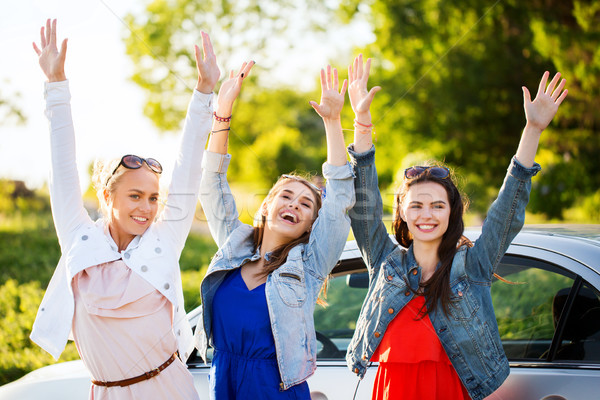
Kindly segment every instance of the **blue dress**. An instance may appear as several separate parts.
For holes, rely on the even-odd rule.
[[[215,293],[213,304],[213,333],[214,353],[209,378],[211,399],[222,400],[273,399],[310,399],[310,392],[306,381],[292,387],[285,391],[280,391],[281,380],[276,357],[276,352],[265,292],[265,283],[249,291],[241,275],[241,268],[237,268],[229,273]]]

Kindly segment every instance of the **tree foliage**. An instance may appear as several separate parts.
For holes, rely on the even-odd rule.
[[[480,0],[374,1],[348,0],[342,5],[348,14],[370,11],[377,40],[366,51],[380,62],[376,74],[389,97],[382,96],[374,114],[379,128],[378,168],[384,181],[391,181],[401,159],[417,151],[456,166],[467,179],[467,191],[474,199],[476,209],[485,210],[491,193],[495,193],[500,184],[510,157],[515,151],[525,122],[521,86],[525,85],[534,93],[544,70],[560,71],[568,81],[569,95],[551,126],[543,133],[538,160],[545,169],[536,180],[530,210],[546,213],[549,217],[560,217],[563,210],[581,200],[582,195],[597,199],[600,185],[600,166],[594,158],[600,149],[598,114],[600,53],[599,38],[600,7],[596,2],[547,0],[520,2],[513,0],[492,2]]]
[[[146,90],[147,100],[145,112],[160,129],[172,130],[180,126],[191,90],[197,76],[192,45],[199,41],[201,31],[209,32],[220,63],[225,62],[224,70],[237,69],[243,60],[255,59],[259,61],[253,69],[252,75],[261,75],[261,91],[273,86],[272,75],[285,65],[284,55],[307,39],[307,31],[313,38],[326,34],[323,30],[336,12],[328,3],[316,0],[295,1],[289,0],[209,0],[205,1],[183,0],[150,0],[142,14],[136,15],[130,14],[124,18],[130,30],[125,39],[127,53],[136,65],[133,80]]]
[[[253,85],[246,85],[232,128],[231,150],[236,152],[230,176],[265,183],[278,174],[294,169],[318,170],[324,156],[321,121],[305,103],[319,94],[306,94],[278,85],[270,79],[282,54],[310,35],[331,32],[336,24],[367,18],[377,39],[361,51],[374,59],[370,84],[383,86],[372,107],[376,134],[377,166],[382,186],[392,187],[400,169],[428,158],[442,160],[456,168],[465,181],[465,189],[475,210],[483,213],[498,190],[525,123],[521,86],[527,86],[534,94],[543,71],[560,71],[568,81],[569,95],[551,126],[544,132],[537,158],[544,170],[534,180],[530,209],[559,219],[566,208],[578,206],[591,212],[600,209],[600,164],[595,160],[600,148],[597,106],[600,95],[600,5],[590,1],[533,0],[529,2],[476,0],[344,0],[328,2],[304,1],[233,1],[152,0],[143,14],[127,17],[133,32],[126,38],[128,53],[136,64],[134,79],[149,95],[145,113],[162,129],[170,130],[180,125],[190,92],[182,82],[194,82],[195,72],[191,47],[201,28],[210,30],[221,59],[260,57]],[[342,118],[352,120],[347,108]],[[343,67],[351,59],[338,60]]]
[[[5,89],[4,91],[0,90],[0,125],[5,124],[12,123],[22,125],[27,121],[27,119],[24,113],[15,100],[20,98],[20,93],[14,92],[7,96]]]

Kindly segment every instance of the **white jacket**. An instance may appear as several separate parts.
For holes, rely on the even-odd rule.
[[[74,299],[71,284],[72,278],[83,269],[122,258],[126,265],[164,295],[173,305],[174,322],[173,327],[180,355],[185,362],[193,348],[193,335],[185,313],[182,287],[178,261],[193,221],[201,177],[201,162],[212,119],[212,94],[206,95],[195,90],[189,106],[178,156],[175,165],[165,208],[157,220],[141,236],[134,239],[125,250],[120,253],[109,234],[105,222],[101,219],[94,223],[84,209],[75,156],[75,139],[71,113],[68,81],[45,83],[46,113],[50,125],[51,143],[50,195],[53,217],[62,254],[38,311],[30,338],[57,360],[70,337],[74,308]]]

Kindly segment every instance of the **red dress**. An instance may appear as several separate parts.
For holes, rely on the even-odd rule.
[[[375,379],[372,400],[383,400],[416,399],[423,400],[469,400],[470,396],[464,387],[443,348],[428,315],[419,320],[419,310],[424,306],[425,300],[423,296],[416,296],[405,306],[389,325],[381,342],[370,360],[380,364]]]

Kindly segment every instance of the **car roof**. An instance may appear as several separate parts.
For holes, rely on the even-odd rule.
[[[510,244],[514,246],[524,246],[548,250],[576,260],[600,272],[600,224],[546,224],[544,225],[526,225]],[[356,242],[352,240],[347,242],[339,262],[332,272],[334,276],[354,271],[363,270],[364,266]],[[480,235],[481,227],[470,227],[465,230],[465,235],[474,242]]]

